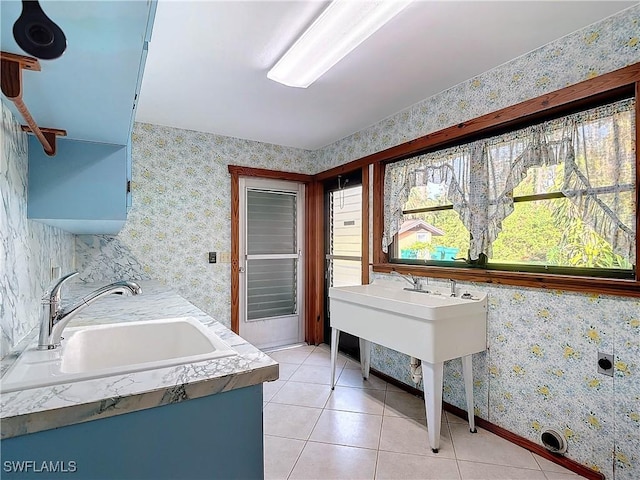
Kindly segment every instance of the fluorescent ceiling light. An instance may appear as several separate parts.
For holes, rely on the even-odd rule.
[[[355,0],[334,0],[302,35],[267,74],[268,79],[293,87],[306,88],[326,72],[382,26],[406,7],[412,1],[402,0],[371,1]]]

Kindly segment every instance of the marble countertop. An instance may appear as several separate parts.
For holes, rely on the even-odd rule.
[[[154,281],[140,281],[143,293],[137,296],[107,296],[82,311],[69,323],[69,327],[87,325],[190,316],[202,322],[235,350],[239,355],[194,363],[51,386],[0,394],[1,439],[132,412],[219,393],[278,379],[278,363],[162,284]],[[0,362],[0,374],[4,375],[23,349],[37,341],[38,331],[37,327]],[[77,284],[70,285],[63,293],[63,303],[88,293],[103,284]]]

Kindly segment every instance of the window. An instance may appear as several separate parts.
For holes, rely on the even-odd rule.
[[[389,246],[389,261],[400,263],[471,267],[498,270],[568,274],[596,277],[635,278],[636,252],[636,202],[635,99],[628,98],[505,133],[417,156],[388,165],[385,174],[385,192],[383,247]],[[406,232],[418,226],[424,230],[423,242],[414,234],[415,243],[407,245]]]
[[[419,243],[428,243],[429,241],[429,237],[428,233],[423,232],[419,232],[417,233],[416,234],[416,241]]]

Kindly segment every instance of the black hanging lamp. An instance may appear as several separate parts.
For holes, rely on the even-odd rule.
[[[45,14],[37,0],[22,0],[22,13],[14,24],[13,29],[14,38],[17,44],[27,53],[37,58],[46,60],[55,59],[61,56],[66,49],[67,44],[65,35],[61,28],[55,23]]]

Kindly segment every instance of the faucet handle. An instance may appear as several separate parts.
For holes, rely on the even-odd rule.
[[[65,275],[51,282],[45,291],[42,298],[43,303],[50,303],[55,302],[59,303],[61,299],[61,289],[63,285],[66,281],[79,274],[80,273],[76,271]]]
[[[457,296],[456,291],[456,287],[457,283],[456,280],[452,279],[449,279],[451,291],[450,296],[455,297]]]

